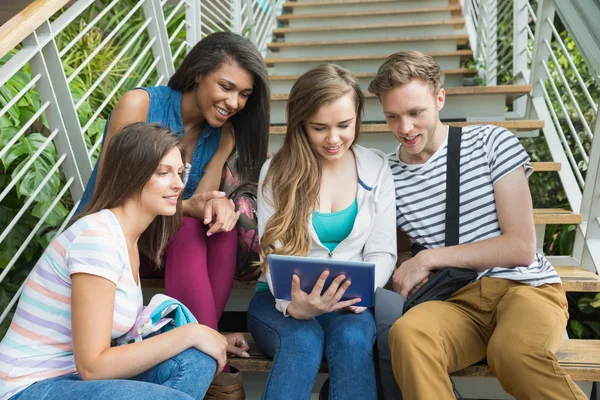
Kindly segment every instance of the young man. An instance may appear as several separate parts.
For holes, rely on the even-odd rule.
[[[546,259],[537,251],[531,198],[526,177],[532,172],[529,158],[516,137],[505,129],[488,125],[469,126],[461,131],[460,174],[459,245],[444,248],[447,144],[448,127],[439,120],[439,113],[446,101],[441,70],[431,57],[415,51],[392,54],[380,68],[369,88],[381,101],[388,125],[400,143],[390,162],[395,182],[397,205],[397,225],[412,241],[428,248],[402,263],[393,276],[394,290],[407,298],[437,270],[452,266],[479,271],[478,279],[454,293],[447,301],[434,301],[422,303],[411,309],[394,324],[388,335],[394,374],[405,399],[455,399],[448,373],[462,369],[485,358],[506,392],[518,399],[586,399],[585,395],[560,367],[554,354],[562,341],[568,317],[567,301],[558,274]]]

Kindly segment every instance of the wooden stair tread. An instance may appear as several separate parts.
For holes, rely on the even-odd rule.
[[[559,275],[563,283],[563,287],[566,292],[600,292],[600,277],[592,272],[580,266],[556,266],[555,268]],[[164,279],[160,278],[142,278],[142,288],[164,289]],[[234,280],[234,289],[238,290],[245,289],[254,290],[257,280],[247,281],[242,281]]]
[[[494,94],[517,95],[523,95],[531,92],[532,86],[530,85],[499,85],[497,86],[483,86],[461,87],[450,87],[445,89],[447,95],[490,95]],[[271,101],[287,101],[289,94],[287,93],[277,93],[271,95]],[[365,98],[372,98],[377,97],[368,91],[363,92]]]
[[[581,214],[574,213],[571,211],[560,209],[534,209],[534,220],[535,224],[579,224],[582,222],[582,218]]]
[[[355,4],[386,3],[397,3],[402,0],[336,0],[334,1],[328,1],[306,2],[296,2],[298,1],[287,2],[283,4],[283,8],[288,9],[300,8],[309,7],[320,6],[343,5]]]
[[[459,127],[464,127],[472,125],[487,124],[503,127],[512,131],[523,132],[544,128],[544,120],[511,120],[509,121],[478,121],[474,122],[462,121],[442,121],[447,125]],[[371,133],[391,133],[388,124],[362,124],[360,132],[368,134]],[[285,134],[286,126],[271,126],[269,133],[276,135],[281,135]],[[356,77],[359,74],[355,74]]]
[[[600,276],[580,266],[555,266],[555,268],[559,274],[562,282],[563,287],[566,292],[600,292]]]
[[[462,10],[462,8],[459,4],[454,6],[440,7],[418,8],[407,9],[389,10],[363,11],[357,12],[342,12],[330,13],[308,14],[284,14],[277,17],[278,21],[283,22],[291,20],[306,19],[329,18],[352,17],[364,17],[386,15],[411,14],[422,13],[445,12],[443,11],[458,12]]]
[[[456,34],[454,35],[417,36],[413,37],[383,38],[340,40],[308,41],[296,42],[272,42],[267,45],[268,49],[274,51],[281,48],[288,48],[314,46],[331,46],[348,45],[371,44],[396,43],[431,41],[455,41],[460,44],[463,44],[467,42],[469,38],[468,34]]]
[[[464,25],[465,21],[463,18],[454,18],[449,20],[427,21],[407,22],[397,23],[375,24],[364,24],[358,25],[338,26],[316,27],[288,28],[280,28],[272,30],[275,36],[281,36],[287,33],[325,32],[331,31],[350,30],[384,29],[416,27],[423,27],[445,25],[456,25],[460,26]]]
[[[571,377],[575,381],[600,381],[600,340],[590,340],[568,339],[563,342],[557,351],[556,355],[560,364]],[[268,372],[272,365],[272,359],[263,353],[257,346],[249,333],[244,333],[250,346],[249,354],[252,356],[248,359],[240,358],[233,356],[229,357],[228,362],[234,367],[242,371],[264,372]],[[455,376],[488,377],[494,376],[486,363],[482,362],[451,374]],[[319,372],[327,372],[327,365],[322,364]]]
[[[290,57],[286,58],[276,57],[266,57],[264,62],[268,65],[294,63],[319,62],[329,62],[358,61],[384,60],[391,54],[386,54],[382,55],[355,55],[333,56],[309,57]],[[456,56],[466,58],[474,56],[472,50],[458,50],[454,51],[432,52],[425,52],[425,54],[435,57],[451,57]]]
[[[459,68],[455,69],[451,69],[443,70],[444,75],[473,75],[477,74],[477,70],[469,68]],[[296,81],[301,75],[273,75],[269,77],[270,81],[286,81],[291,80]],[[375,71],[371,73],[354,73],[353,76],[359,79],[370,78],[374,78],[376,75]]]

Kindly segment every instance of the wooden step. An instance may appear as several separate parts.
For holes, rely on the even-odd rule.
[[[355,4],[383,3],[398,3],[399,0],[336,0],[332,1],[328,1],[306,2],[299,2],[295,1],[287,2],[283,4],[283,8],[287,10],[292,10],[298,8],[302,8],[320,6],[350,5]]]
[[[588,340],[568,339],[563,342],[557,351],[556,355],[561,366],[571,377],[575,381],[600,381],[600,340]],[[263,353],[255,343],[250,334],[246,332],[245,335],[250,346],[249,354],[251,358],[239,358],[231,355],[228,360],[231,366],[245,372],[269,372],[272,366],[272,359]],[[482,362],[456,372],[450,375],[456,376],[469,377],[495,377],[485,362]],[[327,372],[327,368],[326,364],[321,364],[320,372]]]
[[[551,209],[534,209],[534,224],[579,224],[582,222],[582,218],[581,214],[574,213],[571,211],[560,209]]]
[[[462,121],[442,121],[447,125],[459,127],[463,127],[482,124],[489,124],[505,128],[513,132],[525,132],[544,128],[544,120],[511,120],[509,121],[478,121],[474,122]],[[388,124],[362,124],[360,132],[368,134],[371,133],[391,133]],[[286,126],[271,126],[269,133],[272,135],[284,135],[286,131]]]
[[[596,293],[600,292],[600,276],[580,266],[554,266],[560,276],[564,290],[567,292],[592,292]]]
[[[388,24],[369,24],[342,26],[312,27],[292,28],[279,28],[273,30],[273,34],[278,38],[290,33],[327,32],[345,30],[358,30],[381,29],[408,28],[414,27],[423,28],[442,25],[453,25],[455,29],[459,29],[463,27],[465,22],[464,18],[454,18],[449,20],[429,21],[407,22]]]
[[[458,68],[456,69],[451,69],[443,70],[444,75],[457,75],[472,76],[477,74],[477,70],[468,68]],[[276,81],[294,81],[298,79],[301,75],[273,75],[269,77],[271,82]],[[373,79],[376,75],[376,73],[356,73],[352,75],[358,79]]]
[[[495,95],[502,94],[507,96],[508,101],[513,99],[531,93],[532,85],[500,85],[498,86],[483,86],[461,87],[455,87],[447,88],[446,91],[447,96],[480,95]],[[288,93],[271,94],[271,101],[287,101],[289,96]],[[374,98],[377,96],[368,92],[363,92],[365,98]]]
[[[409,9],[387,10],[364,12],[351,12],[331,13],[309,14],[284,14],[277,17],[278,22],[286,23],[291,20],[298,20],[330,18],[358,17],[362,18],[366,18],[374,16],[389,15],[399,15],[441,12],[451,12],[453,16],[459,16],[462,9],[460,5],[453,5],[455,6],[441,7],[417,8]]]
[[[266,57],[265,62],[268,66],[272,66],[278,64],[303,63],[332,63],[348,61],[380,61],[382,62],[389,57],[390,54],[374,55],[356,55],[334,56],[308,57],[291,57],[287,58],[273,57]],[[455,51],[433,52],[425,52],[425,54],[435,57],[460,57],[464,59],[472,58],[473,54],[472,50],[459,50]]]
[[[427,42],[454,41],[459,45],[467,44],[469,38],[468,34],[457,34],[455,35],[427,36],[411,37],[389,38],[365,39],[341,40],[310,41],[286,42],[272,42],[267,45],[268,49],[275,52],[287,48],[307,47],[316,46],[331,46],[354,45],[376,45],[398,43]]]
[[[580,266],[556,266],[555,268],[559,275],[562,281],[563,287],[566,292],[600,292],[600,277],[592,272]],[[160,278],[142,278],[142,287],[145,289],[164,289],[164,279]],[[248,281],[240,281],[236,280],[234,283],[234,289],[239,290],[245,289],[253,291],[256,285],[256,280]]]

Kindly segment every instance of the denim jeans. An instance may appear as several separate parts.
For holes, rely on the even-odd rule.
[[[255,293],[248,309],[248,327],[257,345],[268,355],[274,359],[262,397],[263,400],[300,400],[309,399],[324,353],[328,365],[330,379],[329,400],[357,399],[364,400],[375,400],[377,396],[373,349],[376,332],[372,310],[368,309],[359,315],[344,311],[328,313],[309,320],[299,320],[285,316],[275,308],[275,299],[269,291]]]
[[[11,398],[11,400],[52,400],[89,399],[134,400],[151,399],[155,400],[164,399],[184,400],[202,399],[214,376],[216,369],[216,362],[213,358],[194,348],[190,348],[133,378],[120,380],[116,379],[82,381],[78,374],[69,374],[40,381],[35,383]]]

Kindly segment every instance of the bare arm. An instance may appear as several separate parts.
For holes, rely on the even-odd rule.
[[[207,327],[197,324],[188,324],[137,343],[110,348],[110,337],[112,328],[116,285],[105,278],[85,273],[72,273],[72,329],[74,354],[77,371],[83,380],[100,379],[126,379],[137,375],[191,347],[195,347],[216,359],[219,365],[219,372],[226,361],[226,353],[227,341],[221,334]]]
[[[106,137],[103,144],[103,149],[106,149],[112,137],[124,127],[135,122],[146,122],[150,101],[148,93],[143,90],[133,90],[124,94],[119,100],[115,106],[111,115],[107,131]],[[98,166],[98,176],[100,176],[105,158],[106,151],[102,150]]]
[[[182,201],[183,215],[205,220],[208,213],[204,211],[207,203],[212,200],[215,203],[219,203],[216,209],[221,209],[221,213],[216,212],[216,217],[217,221],[212,221],[219,225],[216,229],[211,229],[211,234],[221,230],[228,231],[232,229],[237,219],[234,215],[234,207],[224,198],[225,194],[218,191],[224,166],[235,146],[233,130],[230,124],[226,123],[222,129],[221,139],[217,150],[211,159],[204,168],[205,172],[193,194],[189,199]],[[214,210],[210,209],[211,218],[207,223],[211,222]]]

